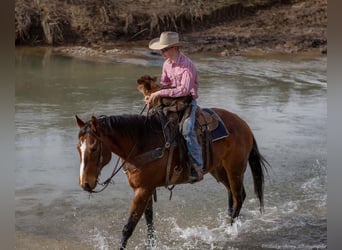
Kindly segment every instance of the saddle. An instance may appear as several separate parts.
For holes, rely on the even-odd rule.
[[[186,97],[170,98],[166,97],[160,98],[159,102],[157,107],[161,108],[164,114],[168,119],[168,120],[173,122],[177,119],[181,118],[181,121],[179,123],[181,126],[184,121],[190,114],[191,108],[189,105],[192,99],[191,95]],[[200,128],[205,127],[210,131],[216,130],[219,124],[219,119],[216,114],[203,110],[197,105],[196,114],[196,125],[198,138],[201,133]]]
[[[205,126],[210,132],[213,131],[218,128],[219,122],[218,118],[216,114],[209,113],[208,111],[204,110],[199,107],[197,107],[196,112],[196,122],[199,126],[199,128]],[[196,134],[199,136],[199,133]]]
[[[179,174],[184,170],[191,171],[192,159],[189,157],[186,144],[181,132],[182,125],[185,120],[191,113],[191,98],[187,97],[182,97],[180,98],[161,98],[159,106],[155,106],[154,112],[157,113],[161,122],[164,134],[166,144],[178,147],[181,166],[177,166],[175,170]],[[213,161],[212,146],[211,131],[214,131],[219,125],[219,118],[215,113],[204,110],[197,106],[196,111],[196,120],[195,125],[197,138],[199,143],[202,147],[204,168],[205,172],[209,167],[209,166]],[[177,174],[172,174],[170,182],[172,183],[177,180]],[[168,175],[166,179],[170,179]]]

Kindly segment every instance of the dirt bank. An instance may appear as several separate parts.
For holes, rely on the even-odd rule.
[[[223,53],[230,54],[234,54],[246,51],[274,51],[288,53],[315,52],[325,54],[327,53],[327,0],[303,0],[301,1],[294,1],[290,4],[276,4],[270,8],[260,9],[253,15],[248,17],[230,21],[209,29],[191,34],[192,42],[199,45],[204,43],[203,50],[214,50],[223,49]]]
[[[17,46],[24,45],[39,46],[43,45],[62,46],[82,46],[97,51],[103,52],[104,48],[113,48],[118,44],[129,46],[139,41],[146,45],[148,40],[159,35],[163,30],[174,30],[182,33],[182,38],[191,44],[189,52],[206,51],[216,51],[222,55],[239,54],[249,52],[270,52],[297,53],[306,52],[327,53],[327,0],[238,0],[214,1],[206,0],[200,1],[166,0],[162,1],[154,0],[123,0],[119,1],[109,0],[105,1],[89,0],[84,1],[78,0],[53,1],[49,0],[16,0],[15,5],[15,42]]]

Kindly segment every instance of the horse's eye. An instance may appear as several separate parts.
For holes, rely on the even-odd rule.
[[[89,150],[91,150],[91,152],[96,152],[97,148],[98,147],[93,147]]]

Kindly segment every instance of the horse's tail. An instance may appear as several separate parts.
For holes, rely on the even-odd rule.
[[[270,165],[266,160],[260,153],[255,139],[253,135],[253,146],[248,159],[250,167],[252,172],[254,183],[254,190],[260,202],[260,210],[261,214],[263,212],[264,204],[263,199],[264,179],[264,171],[268,172],[267,171],[266,165]]]

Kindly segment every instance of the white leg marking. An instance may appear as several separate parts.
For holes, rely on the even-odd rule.
[[[86,150],[86,140],[83,140],[81,143],[80,149],[81,153],[81,157],[80,172],[80,178],[81,180],[84,172],[85,165],[84,158]]]

